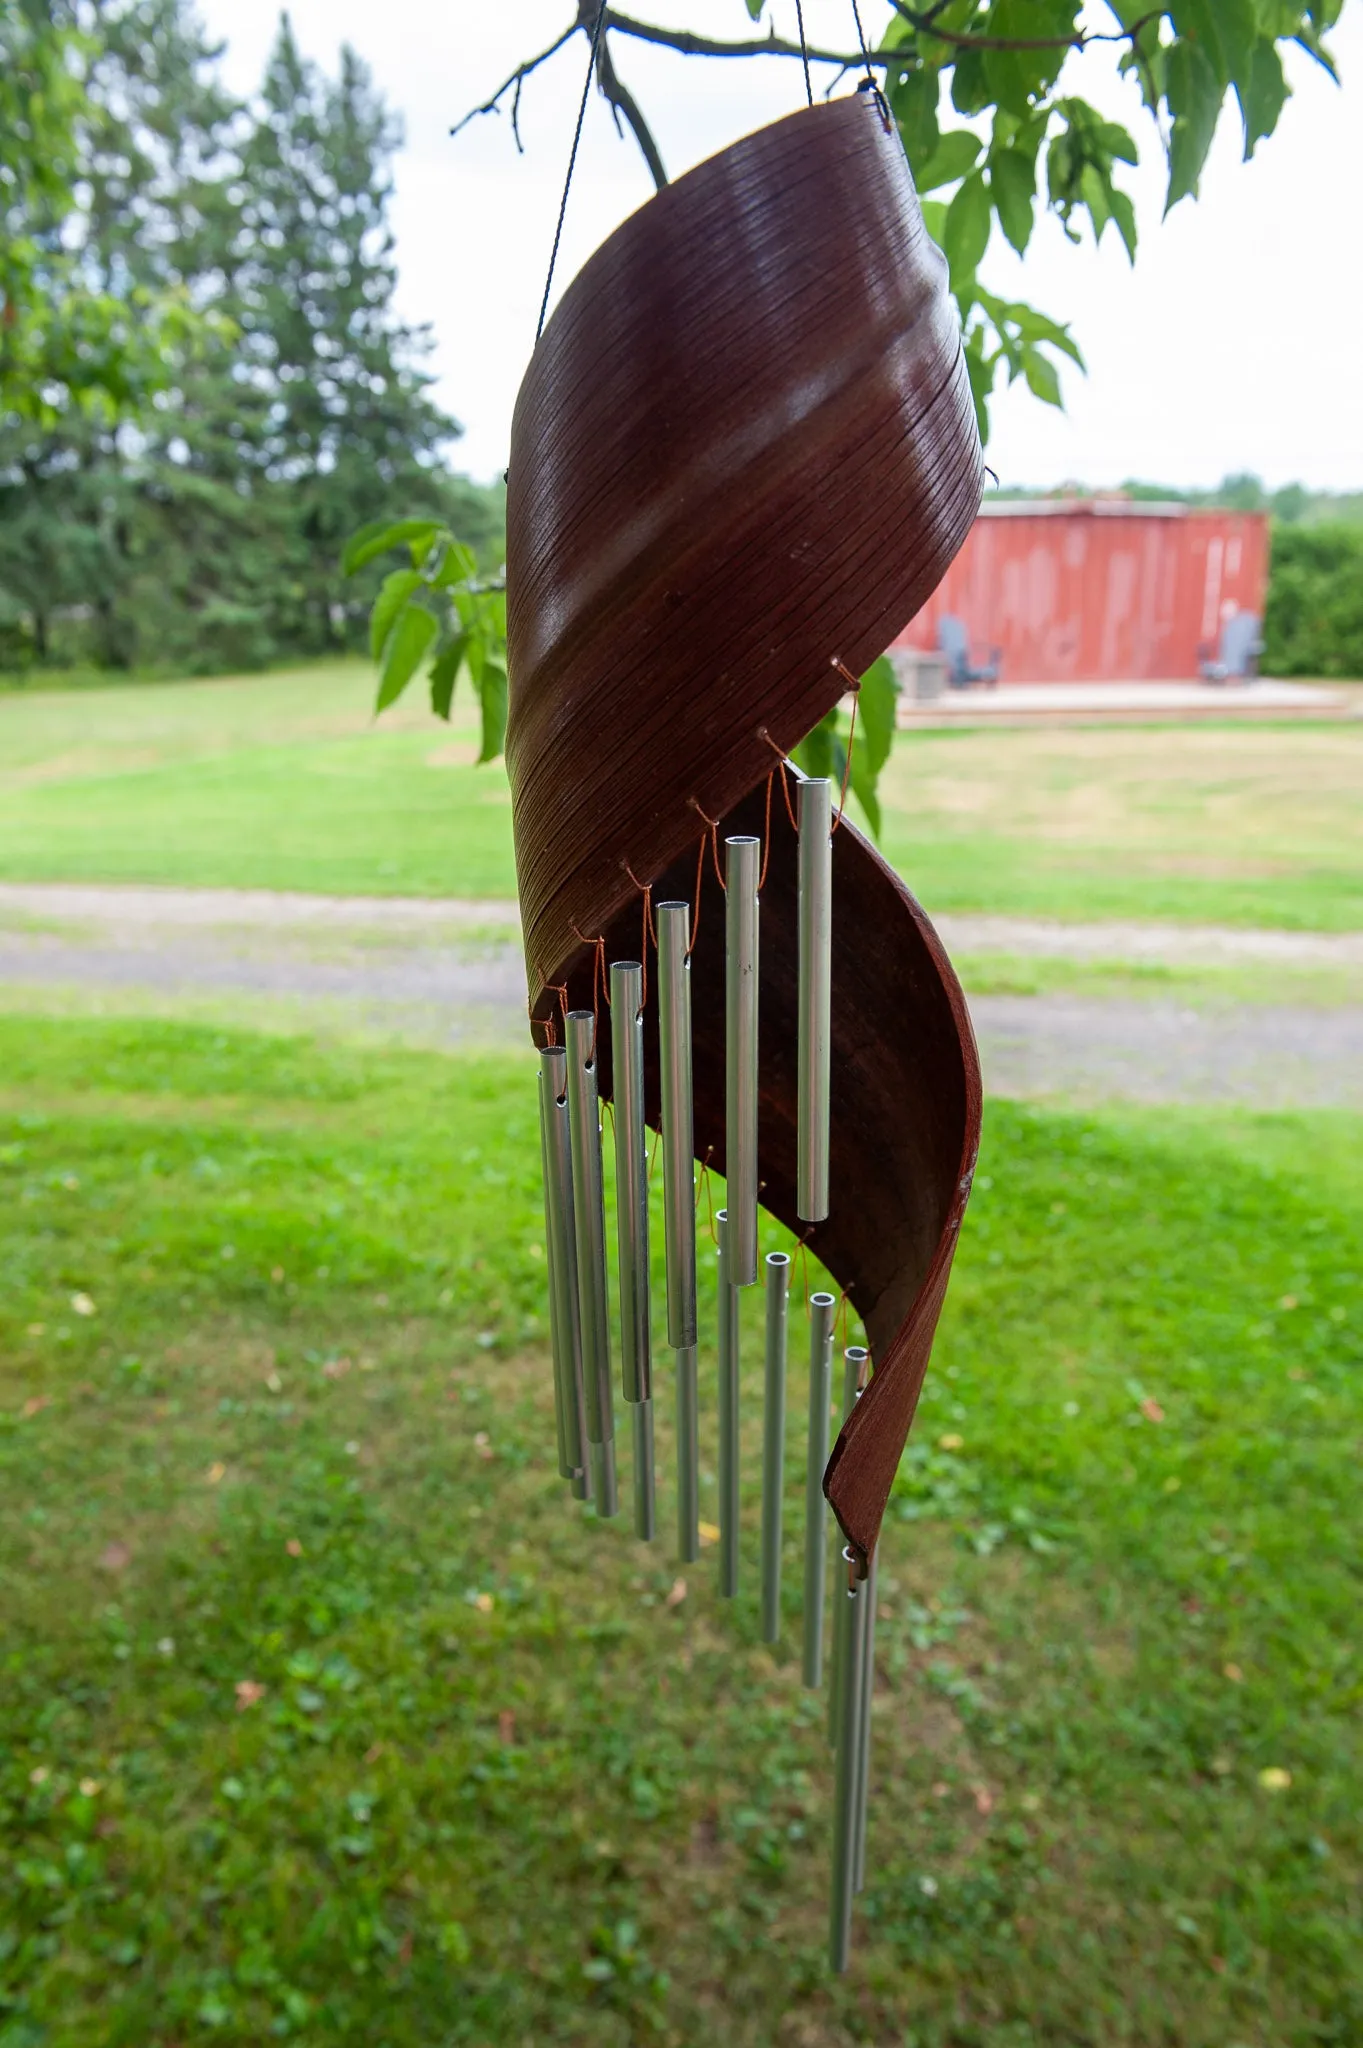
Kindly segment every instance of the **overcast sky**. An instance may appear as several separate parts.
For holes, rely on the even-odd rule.
[[[1345,84],[1339,89],[1301,52],[1287,59],[1294,92],[1276,133],[1243,165],[1237,117],[1225,112],[1197,202],[1184,202],[1161,223],[1163,172],[1155,130],[1104,50],[1070,60],[1072,83],[1133,129],[1145,160],[1132,179],[1142,239],[1134,271],[1110,228],[1101,248],[1071,246],[1048,217],[1021,263],[996,231],[982,270],[986,283],[1070,322],[1088,361],[1088,377],[1066,368],[1063,416],[1018,388],[996,403],[989,459],[1004,483],[1117,482],[1130,475],[1180,485],[1211,484],[1231,470],[1255,470],[1274,486],[1297,478],[1316,488],[1363,489],[1363,393],[1360,389],[1363,272],[1358,212],[1363,166],[1363,0],[1350,0],[1332,41]],[[394,214],[403,316],[433,326],[439,397],[466,427],[455,461],[482,478],[504,466],[513,398],[530,348],[585,66],[585,44],[577,38],[526,85],[520,113],[525,155],[517,155],[508,118],[487,117],[451,140],[451,122],[490,93],[521,57],[550,43],[572,15],[567,0],[294,0],[291,12],[303,51],[333,68],[341,40],[357,48],[406,126],[407,145],[397,163]],[[673,176],[745,132],[797,106],[803,97],[798,65],[773,59],[705,63],[615,37],[618,68],[645,108]],[[556,278],[556,293],[616,223],[648,198],[652,186],[632,139],[617,140],[608,107],[592,95]],[[229,77],[244,92],[257,82],[279,15],[273,0],[199,0],[204,20],[227,41]],[[736,39],[751,32],[743,0],[634,0],[636,16]],[[842,49],[852,33],[850,0],[804,0],[809,38]],[[771,0],[777,29],[794,32],[794,0]],[[861,0],[868,35],[889,17],[880,0]]]

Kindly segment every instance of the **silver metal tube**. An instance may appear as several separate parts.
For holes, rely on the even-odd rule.
[[[697,1357],[695,1345],[676,1349],[676,1443],[678,1555],[681,1562],[694,1562],[699,1556],[699,1471]]]
[[[718,1273],[718,1448],[720,1593],[725,1597],[735,1597],[738,1589],[739,1536],[739,1293],[730,1279],[730,1220],[724,1208],[715,1216],[719,1248]]]
[[[868,1820],[872,1713],[875,1671],[875,1637],[878,1567],[878,1547],[871,1555],[863,1600],[863,1630],[864,1642],[861,1689],[861,1714],[858,1745],[856,1822],[854,1844],[854,1891],[859,1894],[864,1889],[867,1824]]]
[[[633,1403],[630,1410],[633,1428],[634,1534],[642,1542],[652,1542],[656,1534],[656,1505],[653,1406],[652,1397]]]
[[[694,1348],[697,1342],[694,1148],[689,944],[691,912],[686,902],[665,902],[655,905],[658,963],[658,999],[668,1338],[673,1348]]]
[[[855,1886],[855,1851],[857,1768],[860,1740],[862,1666],[865,1644],[861,1608],[866,1586],[854,1577],[854,1552],[846,1546],[841,1554],[848,1569],[848,1579],[837,1591],[838,1684],[841,1695],[836,1767],[830,1914],[830,1965],[838,1974],[846,1970],[850,1955],[852,1905]]]
[[[832,1351],[836,1303],[833,1294],[820,1291],[810,1296],[810,1351],[804,1572],[803,1647],[802,1673],[805,1686],[816,1689],[822,1682],[826,1551],[827,1505],[821,1484],[829,1455]]]
[[[844,1352],[845,1364],[842,1420],[845,1425],[857,1398],[862,1369],[869,1354],[863,1346],[849,1346]],[[831,1747],[837,1748],[841,1736],[840,1712],[843,1695],[840,1658],[842,1653],[835,1631],[834,1650],[834,1662],[829,1703],[829,1742]]]
[[[598,1513],[609,1518],[617,1511],[613,1449],[614,1423],[611,1375],[600,1117],[594,1054],[595,1020],[592,1010],[573,1010],[567,1016],[567,1086],[579,1302],[582,1332],[585,1405],[594,1499]]]
[[[541,1135],[542,1180],[545,1216],[545,1249],[558,1467],[560,1476],[566,1478],[572,1476],[566,1454],[564,1335],[561,1325],[554,1275],[555,1251],[550,1211],[549,1172],[546,1101],[547,1091],[543,1067],[536,1073]]]
[[[757,1280],[758,1130],[758,895],[760,840],[749,835],[726,838],[726,1203],[731,1223],[729,1256],[731,1285],[743,1287]]]
[[[564,1449],[574,1497],[586,1498],[587,1472],[585,1398],[567,1086],[567,1056],[564,1047],[554,1046],[541,1053],[547,1202],[551,1244],[550,1277],[556,1303],[555,1320],[563,1339]]]
[[[761,1570],[762,1631],[765,1642],[776,1643],[780,1635],[780,1610],[782,1522],[786,1404],[787,1339],[790,1255],[775,1251],[766,1256],[762,1512]]]
[[[612,1065],[613,1069],[618,1267],[623,1396],[628,1403],[646,1400],[651,1396],[651,1358],[647,1154],[645,1130],[642,1000],[642,964],[623,960],[610,966]]]
[[[829,1179],[832,893],[832,782],[825,778],[800,781],[797,791],[799,837],[798,902],[798,1056],[797,1215],[804,1221],[821,1221],[829,1214]]]

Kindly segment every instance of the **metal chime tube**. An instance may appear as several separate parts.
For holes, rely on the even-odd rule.
[[[751,835],[726,838],[726,1141],[725,1162],[730,1233],[729,1259],[731,1284],[742,1288],[757,1280],[758,1126],[758,896],[760,841]]]
[[[720,1593],[725,1597],[735,1597],[738,1589],[739,1531],[739,1305],[737,1288],[730,1277],[732,1230],[728,1209],[721,1209],[715,1218],[718,1241],[718,1349],[719,1529]]]
[[[865,1647],[862,1608],[867,1586],[855,1577],[855,1554],[849,1546],[840,1553],[848,1571],[836,1594],[835,1627],[838,1648],[836,1685],[841,1694],[836,1766],[830,1925],[830,1963],[838,1974],[846,1969],[850,1953],[852,1903],[855,1889],[855,1848],[857,1805],[857,1763],[860,1741],[862,1667]]]
[[[678,1553],[684,1563],[699,1556],[699,1482],[694,1150],[689,949],[691,912],[687,902],[663,902],[655,906],[658,965],[658,999],[668,1340],[676,1355],[677,1481]]]
[[[611,1380],[600,1117],[595,1060],[595,1016],[591,1010],[573,1010],[567,1016],[567,1091],[572,1169],[578,1288],[583,1344],[584,1391],[593,1498],[598,1515],[609,1518],[618,1511],[614,1448],[614,1419]]]
[[[621,960],[610,967],[612,1057],[615,1106],[616,1203],[623,1393],[632,1406],[635,1534],[643,1541],[652,1541],[656,1524],[653,1444],[647,1160],[644,1108],[643,1030],[643,964]]]
[[[825,778],[803,780],[798,786],[798,1054],[797,1213],[802,1221],[822,1221],[829,1213],[830,1074],[831,1070],[832,782]]]
[[[545,1238],[558,1467],[561,1478],[571,1477],[566,1451],[564,1340],[554,1276],[555,1251],[550,1212],[549,1171],[545,1076],[542,1068],[536,1074],[541,1131],[542,1179],[545,1216]]]
[[[542,1051],[540,1067],[548,1231],[548,1255],[552,1323],[556,1343],[562,1346],[564,1453],[574,1496],[585,1500],[588,1492],[585,1403],[567,1085],[567,1056],[564,1047],[552,1046]]]
[[[805,1530],[802,1676],[806,1687],[817,1688],[822,1681],[827,1507],[821,1484],[829,1453],[832,1353],[836,1303],[833,1294],[818,1290],[810,1298],[810,1358]]]
[[[841,1739],[841,1716],[844,1694],[842,1685],[841,1640],[835,1628],[834,1637],[834,1659],[829,1701],[828,1736],[830,1747],[837,1749]],[[845,1348],[844,1387],[842,1421],[845,1425],[858,1396],[860,1378],[868,1353],[865,1347],[851,1346]]]
[[[762,1514],[761,1573],[762,1636],[767,1643],[778,1642],[780,1634],[782,1510],[786,1408],[786,1374],[790,1256],[775,1251],[766,1256]]]
[[[862,1707],[859,1746],[856,1823],[854,1847],[854,1889],[859,1894],[864,1887],[867,1826],[868,1822],[872,1712],[875,1670],[875,1638],[878,1568],[878,1546],[871,1556],[865,1589],[863,1627],[864,1643],[861,1694]]]

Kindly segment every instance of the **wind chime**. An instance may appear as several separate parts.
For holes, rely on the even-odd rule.
[[[983,469],[956,316],[901,150],[878,96],[866,92],[801,111],[739,142],[662,191],[611,235],[570,286],[538,342],[516,403],[508,491],[509,767],[541,1115],[558,1461],[572,1494],[607,1519],[619,1513],[601,1103],[613,1102],[620,1387],[631,1418],[633,1531],[652,1543],[658,1525],[646,1126],[660,1131],[677,1554],[699,1556],[697,1161],[724,1172],[728,1199],[718,1218],[718,1563],[721,1594],[740,1594],[738,1290],[761,1283],[765,1294],[760,1600],[765,1639],[779,1639],[790,1257],[758,1250],[758,1203],[792,1230],[844,1290],[870,1342],[846,1348],[838,1434],[830,1452],[836,1298],[809,1296],[802,1680],[821,1687],[831,1633],[830,1724],[836,1749],[830,1954],[844,1970],[865,1855],[878,1532],[926,1368],[976,1156],[980,1108],[978,1064],[962,991],[933,929],[905,886],[843,815],[846,786],[801,776],[787,757],[920,608],[958,550],[978,508]],[[828,1510],[843,1540],[829,1576]]]

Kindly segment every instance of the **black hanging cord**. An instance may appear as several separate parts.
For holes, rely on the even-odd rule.
[[[795,0],[798,30],[808,105],[813,107],[812,85],[804,22],[802,0]]]
[[[568,201],[592,80],[596,67],[598,50],[607,11],[608,0],[600,0],[590,40],[590,54],[558,216],[544,292],[540,309],[535,338],[537,344],[543,332]]]
[[[865,79],[859,90],[868,92],[873,95],[887,131],[892,130],[893,123],[888,104],[876,79],[860,15],[858,0],[851,0],[852,9],[859,45],[866,69]]]

